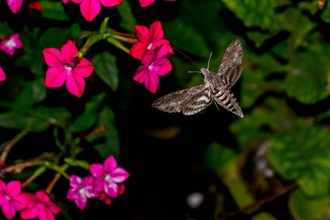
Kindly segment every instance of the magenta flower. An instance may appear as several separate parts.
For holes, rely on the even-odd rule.
[[[2,50],[9,54],[9,55],[13,56],[15,49],[18,49],[22,47],[23,45],[19,38],[19,34],[17,33],[9,36],[9,38],[5,39],[4,40],[0,42],[0,50]]]
[[[23,0],[7,0],[7,3],[10,9],[15,13],[17,13],[21,7],[23,2]]]
[[[104,202],[108,205],[110,205],[112,201],[106,194],[102,193],[99,195],[99,200],[105,201]]]
[[[0,82],[5,80],[6,78],[6,77],[5,73],[1,67],[0,68]]]
[[[125,184],[121,184],[119,187],[119,191],[118,194],[120,195],[124,194],[126,188]]]
[[[62,0],[63,3],[66,4],[70,1],[68,0]]]
[[[44,190],[40,190],[39,192],[38,190],[34,196],[32,193],[23,192],[21,195],[23,196],[27,203],[27,209],[21,212],[21,218],[24,219],[33,219],[37,217],[41,220],[54,220],[54,214],[58,214],[61,210],[59,206],[58,206],[54,203],[50,201],[50,199],[48,195]]]
[[[146,27],[145,26],[137,25],[134,26],[136,34],[137,37],[139,41],[135,42],[131,48],[130,51],[130,55],[137,59],[141,60],[143,55],[144,51],[149,50],[153,50],[157,47],[161,46],[165,43],[167,45],[167,49],[168,55],[170,55],[174,54],[174,53],[170,44],[168,40],[163,39],[164,35],[164,31],[163,31],[161,23],[158,21],[154,21],[150,26],[150,30]]]
[[[91,21],[98,15],[101,9],[101,4],[106,7],[109,7],[117,5],[121,3],[121,0],[71,0],[72,2],[77,3],[81,3],[80,5],[80,9],[82,13],[86,20],[90,22]]]
[[[138,68],[133,78],[136,82],[142,83],[144,82],[146,87],[151,93],[155,93],[158,87],[159,83],[159,77],[157,76],[163,76],[167,74],[168,72],[172,70],[172,66],[170,62],[167,58],[165,58],[168,53],[168,48],[166,44],[164,44],[155,51],[145,51],[145,52],[142,58],[142,65],[138,67]]]
[[[93,182],[94,178],[91,176],[84,177],[82,180],[79,176],[74,175],[70,175],[70,186],[73,188],[70,188],[67,194],[67,198],[71,200],[74,200],[77,206],[82,210],[86,207],[88,200],[88,199],[98,197],[99,193],[93,191]]]
[[[7,184],[7,186],[0,178],[0,203],[1,209],[3,213],[7,219],[11,219],[15,216],[16,212],[16,210],[20,211],[27,207],[27,203],[24,198],[20,195],[21,193],[21,183],[18,181],[12,181]]]
[[[101,164],[93,164],[90,166],[90,170],[94,178],[95,177],[96,178],[94,182],[94,191],[100,192],[104,191],[106,195],[107,195],[114,198],[117,197],[118,193],[118,183],[122,183],[123,182],[129,177],[129,173],[124,169],[120,167],[117,167],[117,163],[114,157],[110,156],[105,160],[103,165]]]
[[[151,4],[155,2],[155,0],[139,0],[140,2],[141,7],[145,7],[150,5]],[[164,0],[167,1],[176,1],[174,0]]]
[[[82,58],[76,66],[72,60],[76,56],[78,51],[74,42],[69,40],[61,49],[61,53],[57,48],[47,48],[43,50],[43,54],[46,62],[50,67],[47,71],[45,85],[50,88],[57,88],[63,85],[66,80],[66,86],[69,92],[78,97],[82,96],[85,86],[85,82],[83,78],[86,78],[90,76],[94,69],[94,65],[87,60],[88,59]]]

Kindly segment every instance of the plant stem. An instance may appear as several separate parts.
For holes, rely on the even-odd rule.
[[[26,129],[23,130],[9,142],[3,151],[0,158],[0,163],[5,164],[6,159],[10,151],[14,145],[22,139],[25,135],[29,133],[30,132]]]
[[[233,212],[230,212],[226,215],[222,217],[217,218],[217,220],[226,220],[232,217],[233,216],[238,214],[247,212],[249,210],[254,209],[263,205],[267,203],[271,202],[277,198],[287,193],[293,189],[297,186],[297,183],[295,182],[283,188],[277,192],[273,195],[262,200],[255,202],[255,203],[245,207]]]
[[[57,173],[56,173],[53,179],[47,187],[46,190],[46,191],[49,195],[51,191],[56,183],[62,174],[66,179],[70,180],[70,178],[65,172],[65,170],[69,168],[69,165],[67,164],[63,164],[60,169],[59,171],[61,172]]]

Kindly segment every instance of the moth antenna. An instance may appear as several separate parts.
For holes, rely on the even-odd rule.
[[[188,73],[202,73],[199,71],[188,71]]]
[[[195,62],[182,52],[176,48],[172,48],[174,49],[183,55],[193,63],[200,69],[202,68],[197,64]]]
[[[212,54],[212,53],[211,51],[209,58],[207,68],[208,71],[209,69],[210,61]]]

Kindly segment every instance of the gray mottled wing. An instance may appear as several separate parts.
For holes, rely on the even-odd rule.
[[[182,90],[177,91],[164,96],[160,98],[153,102],[151,106],[165,112],[173,113],[177,113],[183,111],[183,114],[188,115],[192,115],[197,113],[201,111],[207,107],[212,103],[213,95],[211,90],[206,84],[202,84],[197,86]]]
[[[233,69],[225,76],[220,76],[222,83],[229,89],[235,84],[240,77],[243,70],[243,67],[239,65]]]
[[[243,54],[243,49],[241,43],[239,39],[238,39],[234,41],[227,47],[221,63],[217,73],[220,77],[221,76],[226,83],[225,85],[229,88],[229,87],[233,86],[239,77],[242,71],[242,67],[236,67],[242,62]],[[237,74],[233,74],[235,73],[239,73],[239,75],[237,79]]]

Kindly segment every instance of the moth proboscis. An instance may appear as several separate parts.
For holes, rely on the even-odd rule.
[[[242,118],[244,117],[241,109],[233,93],[229,90],[237,81],[241,75],[243,69],[240,65],[243,57],[243,49],[240,41],[238,38],[228,46],[226,50],[217,73],[209,71],[210,60],[212,53],[210,55],[207,68],[202,68],[197,65],[204,80],[204,84],[181,90],[171,93],[159,98],[153,102],[151,106],[162,111],[172,113],[178,113],[182,111],[184,115],[193,115],[203,110],[211,104],[213,98],[218,105],[219,105]],[[196,72],[195,70],[190,72]]]

